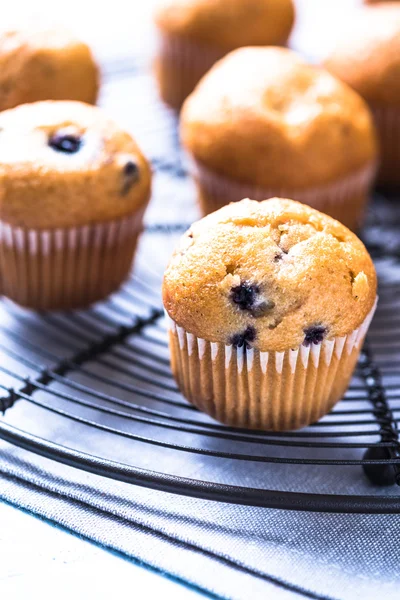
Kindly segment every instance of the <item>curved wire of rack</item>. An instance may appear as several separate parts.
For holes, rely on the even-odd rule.
[[[325,418],[303,430],[282,433],[251,431],[223,426],[203,415],[180,395],[169,369],[167,337],[159,291],[163,265],[154,264],[154,252],[143,249],[134,275],[116,295],[86,311],[38,315],[22,310],[5,300],[0,303],[0,409],[4,414],[0,422],[0,438],[12,444],[59,462],[106,477],[169,492],[224,502],[291,509],[339,512],[400,512],[400,495],[378,485],[400,484],[400,448],[398,430],[400,419],[400,250],[396,228],[400,225],[400,212],[396,205],[380,195],[372,207],[365,240],[376,261],[380,277],[379,308],[348,392],[340,404]],[[293,480],[293,489],[273,489],[264,483],[264,471],[260,472],[260,486],[236,484],[224,476],[227,463],[234,475],[237,464],[259,465],[260,469],[269,465],[334,468],[359,467],[371,481],[370,494],[357,493],[357,481],[348,493],[305,491]],[[106,446],[102,455],[81,449],[78,442],[66,445],[58,431],[68,424],[102,436],[110,436],[125,448],[138,443],[144,452],[152,449],[151,468],[140,466],[139,461],[116,460]],[[169,140],[162,149],[153,153],[154,173],[170,186],[188,180],[176,142],[174,118],[151,97],[159,129],[167,131]],[[191,456],[202,458],[201,477],[187,477],[158,467],[158,458],[165,450],[185,459]],[[174,239],[189,225],[176,220],[168,223],[150,223],[143,237],[162,249],[166,240]],[[24,421],[24,428],[19,424],[18,407],[41,411],[35,416],[55,424],[43,436],[36,433],[37,421]],[[215,467],[221,480],[214,480]]]

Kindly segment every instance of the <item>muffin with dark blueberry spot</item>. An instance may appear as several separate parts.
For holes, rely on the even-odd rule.
[[[376,304],[376,273],[368,252],[356,235],[336,220],[297,202],[275,198],[259,202],[248,200],[232,203],[194,224],[184,236],[166,271],[163,284],[163,301],[169,319],[172,370],[183,393],[191,402],[218,420],[234,426],[273,430],[295,429],[318,420],[342,397],[348,385]]]
[[[121,129],[98,108],[79,102],[47,101],[27,104],[0,113],[0,272],[2,283],[2,293],[21,305],[38,309],[64,309],[91,304],[117,289],[129,273],[146,206],[150,197],[151,175],[149,165],[132,137]]]

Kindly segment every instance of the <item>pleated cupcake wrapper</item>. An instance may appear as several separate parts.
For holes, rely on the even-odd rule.
[[[381,150],[381,161],[379,179],[382,183],[395,184],[400,184],[400,108],[384,107],[377,108],[375,107],[373,111],[376,126],[379,134]]]
[[[2,294],[21,305],[38,309],[59,309],[85,306],[104,297],[118,288],[129,273],[138,237],[142,228],[144,207],[135,213],[121,219],[79,227],[40,230],[15,227],[0,220],[0,290]]]
[[[190,158],[189,163],[199,189],[199,199],[203,212],[207,214],[214,211],[231,202],[238,201],[248,198],[260,201],[273,197],[288,198],[302,202],[334,217],[350,228],[356,229],[362,221],[368,196],[375,177],[377,166],[375,162],[370,163],[361,169],[346,177],[326,185],[302,190],[298,190],[286,188],[266,188],[238,182],[216,173],[206,167],[194,158]]]
[[[159,44],[156,62],[158,73],[159,84],[161,88],[161,94],[164,100],[176,109],[179,109],[186,97],[191,93],[198,82],[205,73],[212,67],[215,62],[223,57],[225,52],[217,48],[198,45],[188,40],[175,36],[159,33]]]
[[[317,420],[330,411],[334,404],[342,397],[348,386],[364,339],[376,308],[377,300],[372,310],[359,328],[345,336],[323,341],[320,345],[302,346],[282,352],[261,352],[252,348],[239,348],[198,338],[178,325],[167,315],[169,326],[172,370],[182,392],[194,405],[218,420],[232,426],[276,431],[300,428]]]

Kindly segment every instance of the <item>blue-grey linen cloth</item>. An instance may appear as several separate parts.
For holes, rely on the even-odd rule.
[[[271,597],[281,599],[300,597],[344,600],[385,598],[396,600],[400,597],[400,516],[348,515],[295,512],[229,505],[166,494],[112,481],[53,462],[0,442],[0,497],[71,530],[108,548],[113,549],[220,597],[241,600]]]

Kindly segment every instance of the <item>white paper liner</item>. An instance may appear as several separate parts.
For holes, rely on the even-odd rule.
[[[380,182],[390,184],[400,184],[400,108],[385,107],[375,108],[372,109],[380,140],[381,160],[380,169],[378,177]]]
[[[342,396],[347,388],[366,334],[376,309],[377,299],[372,309],[360,327],[348,335],[323,341],[320,345],[302,346],[282,352],[261,352],[252,348],[239,348],[198,338],[177,325],[167,314],[167,320],[169,325],[172,369],[181,391],[196,406],[216,419],[233,426],[270,430],[296,429],[316,421],[329,411]]]
[[[226,54],[223,50],[213,47],[203,46],[181,37],[165,34],[160,31],[157,56],[155,62],[161,97],[175,109],[179,109],[186,98],[193,90],[197,83],[216,61],[222,58]]]
[[[288,198],[302,202],[334,217],[350,228],[355,229],[361,224],[368,196],[376,174],[377,166],[375,162],[371,162],[361,169],[335,182],[326,185],[307,189],[297,190],[284,187],[268,188],[237,182],[214,172],[192,157],[190,157],[189,163],[199,188],[199,200],[204,213],[208,214],[231,202],[239,201],[245,198],[261,201],[273,197]]]
[[[144,208],[124,218],[107,222],[78,227],[39,230],[14,227],[0,220],[0,258],[1,294],[21,305],[38,309],[62,309],[83,306],[99,300],[118,288],[127,276],[129,272],[138,237],[142,228]]]

